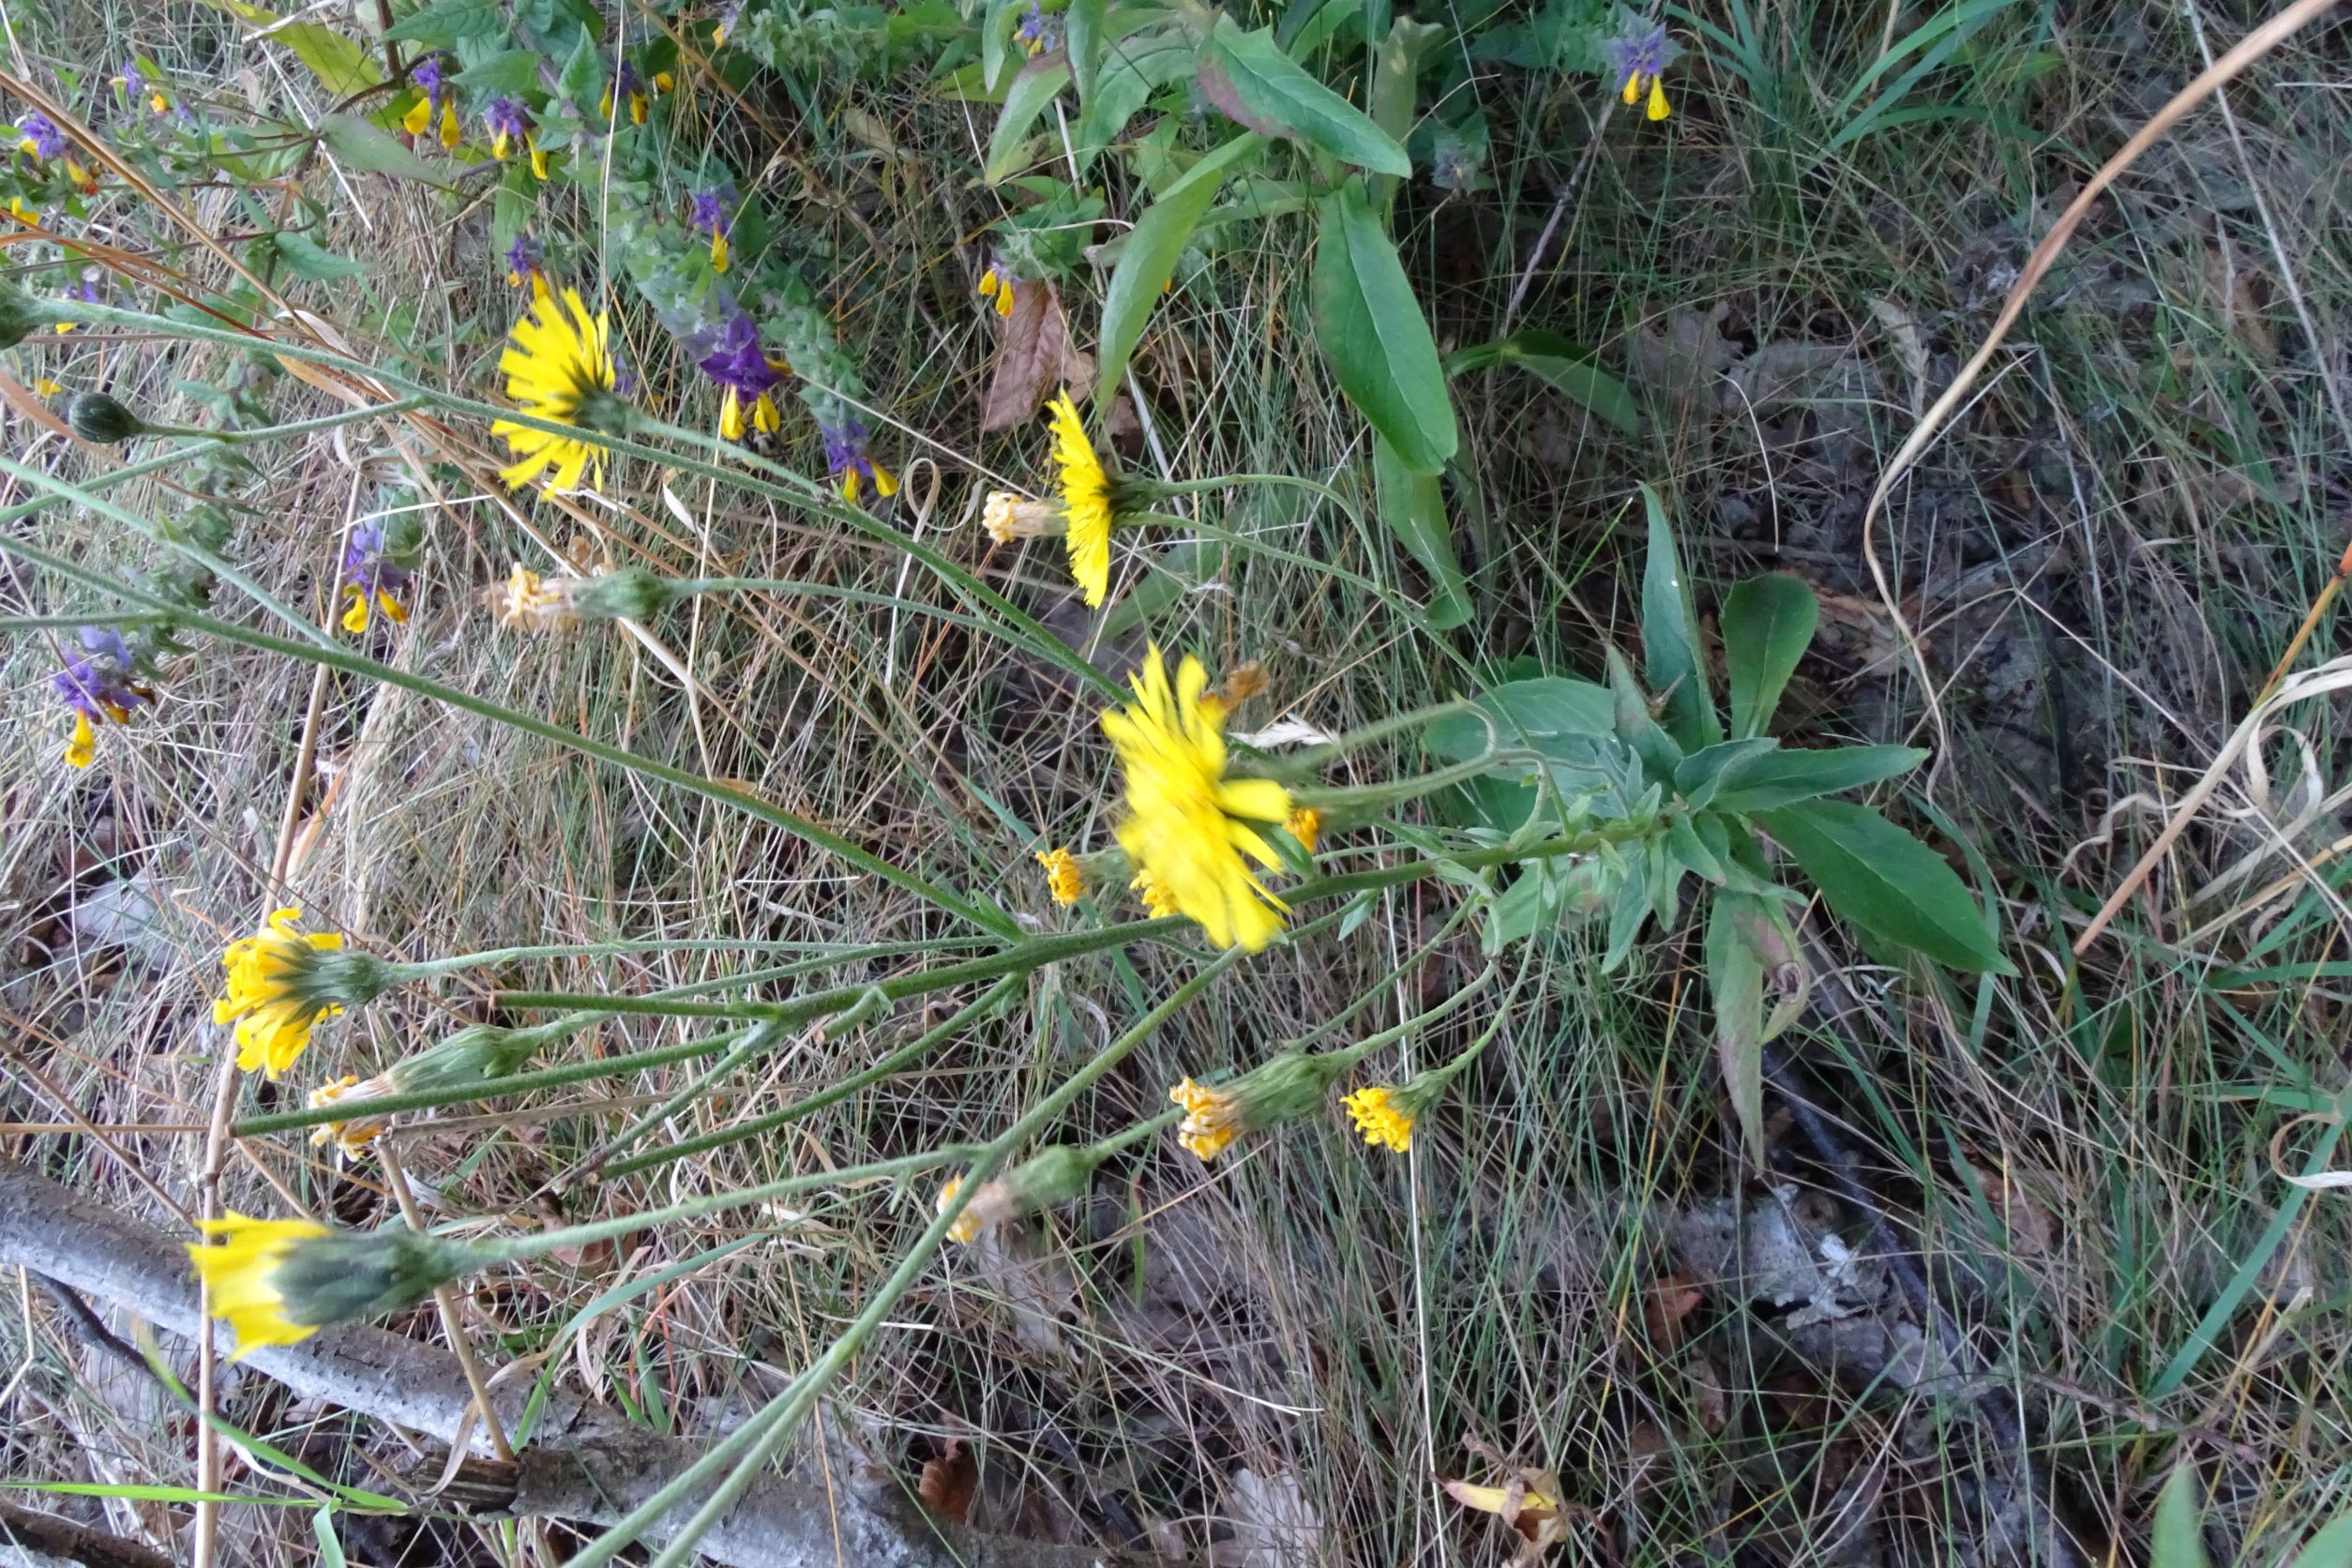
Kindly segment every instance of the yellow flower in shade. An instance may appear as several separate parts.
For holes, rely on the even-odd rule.
[[[547,155],[536,143],[535,132],[527,132],[524,139],[531,169],[535,178],[545,181],[550,178]]]
[[[1066,848],[1057,847],[1049,851],[1036,853],[1035,858],[1045,871],[1050,895],[1056,905],[1065,907],[1076,905],[1083,892],[1083,881],[1078,861]]]
[[[1053,428],[1053,459],[1059,470],[1063,502],[1067,520],[1064,539],[1072,573],[1089,608],[1100,607],[1107,594],[1113,510],[1108,477],[1088,437],[1072,400],[1065,391],[1048,402],[1048,413]]]
[[[959,1244],[968,1244],[976,1240],[981,1232],[981,1218],[972,1205],[968,1205],[946,1232],[949,1239]],[[961,1191],[965,1182],[963,1176],[950,1178],[942,1186],[937,1198],[937,1213],[945,1214]]]
[[[304,933],[295,928],[301,911],[287,907],[272,913],[259,933],[231,942],[223,957],[227,996],[214,1003],[215,1024],[234,1023],[241,1070],[261,1070],[274,1081],[308,1048],[315,1022],[341,1013],[342,1005],[322,991],[319,955],[341,950],[344,939],[334,933]]]
[[[1350,1093],[1341,1102],[1369,1146],[1402,1153],[1409,1151],[1415,1116],[1401,1103],[1393,1086],[1375,1085]]]
[[[1223,702],[1205,696],[1207,677],[1197,658],[1185,656],[1171,688],[1159,648],[1149,648],[1143,669],[1129,680],[1138,702],[1105,714],[1101,722],[1123,764],[1128,814],[1115,831],[1131,862],[1218,946],[1259,951],[1280,932],[1285,906],[1264,888],[1243,857],[1272,870],[1281,864],[1262,831],[1289,818],[1290,799],[1283,786],[1270,779],[1227,779]]]
[[[315,1333],[319,1324],[297,1321],[288,1315],[287,1302],[276,1279],[279,1266],[300,1244],[331,1237],[329,1229],[308,1221],[258,1220],[232,1213],[224,1219],[199,1222],[207,1237],[220,1238],[216,1245],[188,1244],[188,1255],[210,1295],[211,1313],[231,1322],[239,1343],[232,1359],[240,1359],[260,1346],[294,1344]]]
[[[68,765],[78,769],[87,769],[95,761],[95,732],[88,715],[77,712],[73,730],[64,752],[64,759]]]
[[[1286,829],[1309,855],[1315,854],[1321,825],[1321,814],[1318,809],[1308,807],[1302,807],[1293,810],[1285,823]]]
[[[1176,1129],[1180,1145],[1204,1162],[1214,1160],[1231,1144],[1242,1130],[1239,1101],[1231,1093],[1202,1088],[1188,1077],[1168,1092],[1171,1102],[1183,1106],[1187,1113]]]
[[[526,414],[550,422],[578,427],[594,404],[613,399],[617,378],[606,314],[590,315],[578,291],[566,287],[558,300],[552,295],[535,298],[528,312],[514,324],[510,344],[500,359],[508,395]],[[500,476],[517,490],[548,473],[551,490],[574,490],[593,467],[596,484],[603,483],[602,451],[577,439],[500,419],[490,427],[519,457]]]

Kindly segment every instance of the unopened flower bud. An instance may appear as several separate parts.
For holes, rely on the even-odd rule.
[[[54,313],[41,308],[30,295],[15,288],[0,286],[0,349],[13,348],[38,327],[53,324],[57,318]]]
[[[66,411],[67,421],[75,435],[84,441],[99,445],[117,445],[132,439],[149,429],[148,425],[120,401],[103,393],[76,391],[69,400]]]

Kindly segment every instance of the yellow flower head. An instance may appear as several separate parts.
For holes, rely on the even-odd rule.
[[[1083,892],[1083,881],[1078,861],[1066,848],[1057,847],[1047,852],[1038,852],[1034,857],[1045,871],[1050,895],[1056,905],[1065,907],[1076,905]]]
[[[1168,1092],[1171,1102],[1183,1106],[1187,1113],[1176,1129],[1180,1145],[1204,1162],[1214,1160],[1231,1144],[1242,1130],[1240,1101],[1229,1092],[1201,1088],[1189,1076]]]
[[[1262,830],[1286,821],[1290,811],[1289,794],[1278,782],[1263,779],[1227,780],[1223,703],[1205,696],[1207,678],[1199,659],[1186,656],[1171,689],[1160,650],[1153,644],[1140,671],[1130,679],[1138,702],[1105,714],[1101,722],[1123,764],[1128,814],[1115,831],[1131,862],[1218,946],[1259,951],[1280,931],[1285,906],[1260,884],[1244,856],[1271,870],[1281,864]]]
[[[1393,1086],[1377,1085],[1352,1092],[1341,1102],[1370,1146],[1401,1153],[1409,1151],[1415,1119],[1411,1111],[1403,1105]]]
[[[967,1205],[964,1211],[950,1227],[947,1234],[949,1239],[959,1244],[968,1244],[976,1240],[982,1229],[981,1218],[973,1205]],[[964,1186],[964,1177],[957,1176],[949,1179],[942,1186],[938,1196],[936,1206],[938,1214],[945,1214]]]
[[[508,395],[526,414],[550,422],[577,427],[597,403],[611,400],[619,374],[610,348],[610,326],[605,313],[591,316],[577,290],[565,288],[559,302],[552,295],[535,297],[529,311],[514,324],[510,345],[500,359]],[[550,490],[575,489],[593,464],[596,484],[603,483],[603,457],[600,449],[563,435],[502,420],[492,424],[492,433],[503,438],[520,460],[501,472],[508,487],[519,489],[551,469]]]
[[[231,1322],[239,1343],[232,1359],[241,1359],[256,1347],[294,1344],[314,1333],[319,1324],[299,1321],[288,1315],[287,1303],[276,1278],[279,1266],[299,1244],[329,1237],[330,1229],[308,1221],[258,1220],[232,1213],[224,1219],[199,1222],[206,1236],[221,1238],[218,1245],[188,1244],[188,1255],[211,1296],[211,1313]]]
[[[1285,823],[1286,829],[1309,855],[1315,854],[1321,827],[1321,813],[1312,807],[1302,807],[1293,810]]]
[[[1109,544],[1114,514],[1109,480],[1067,392],[1057,395],[1046,407],[1053,430],[1053,460],[1059,471],[1062,502],[1066,517],[1065,546],[1073,576],[1089,608],[1100,607],[1107,594],[1109,564]]]
[[[341,1013],[342,1007],[321,990],[319,955],[340,950],[344,939],[333,933],[304,933],[295,929],[301,911],[291,907],[275,912],[257,934],[231,942],[223,957],[227,996],[214,1003],[215,1024],[234,1023],[241,1070],[262,1070],[269,1079],[276,1080],[307,1049],[316,1021]]]

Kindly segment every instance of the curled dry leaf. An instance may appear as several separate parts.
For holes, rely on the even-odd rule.
[[[1053,392],[1067,384],[1075,397],[1083,397],[1095,377],[1093,359],[1071,344],[1067,322],[1056,287],[1048,281],[1016,280],[1013,284],[1014,309],[1003,321],[993,373],[983,403],[981,426],[983,432],[1014,428],[1026,422]]]
[[[1551,1547],[1565,1539],[1566,1531],[1559,1484],[1551,1472],[1523,1468],[1510,1470],[1502,1485],[1482,1485],[1461,1480],[1441,1480],[1444,1492],[1463,1506],[1496,1515],[1517,1531],[1524,1544],[1515,1562],[1534,1563]]]
[[[978,1467],[968,1445],[957,1440],[948,1439],[943,1456],[925,1461],[918,1482],[917,1498],[931,1515],[959,1524],[966,1524],[978,1481]]]

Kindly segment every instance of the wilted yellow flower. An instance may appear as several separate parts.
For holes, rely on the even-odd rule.
[[[1066,848],[1057,847],[1047,852],[1038,852],[1034,857],[1044,869],[1051,897],[1058,906],[1068,907],[1076,904],[1083,892],[1083,879],[1077,859]]]
[[[262,1070],[273,1081],[307,1049],[315,1022],[343,1011],[323,983],[319,955],[340,950],[344,939],[334,933],[303,933],[294,928],[301,917],[299,909],[286,907],[272,913],[259,933],[232,942],[222,957],[228,996],[214,1003],[215,1024],[235,1023],[239,1067],[246,1071]]]
[[[1375,1085],[1350,1093],[1341,1102],[1370,1146],[1401,1153],[1409,1151],[1415,1116],[1402,1104],[1392,1085]]]
[[[333,1140],[345,1154],[357,1159],[389,1125],[389,1117],[369,1117],[348,1122],[324,1123],[313,1128],[309,1139],[314,1146]],[[384,1074],[363,1080],[351,1074],[312,1089],[306,1101],[308,1108],[316,1109],[346,1100],[361,1101],[383,1097],[397,1091]]]
[[[493,610],[502,624],[532,630],[560,629],[575,623],[570,595],[517,562]],[[570,580],[557,579],[555,584]]]
[[[217,1245],[188,1244],[187,1251],[211,1296],[211,1313],[232,1323],[238,1344],[232,1359],[241,1359],[256,1347],[294,1344],[315,1333],[319,1323],[298,1321],[288,1315],[286,1299],[277,1280],[279,1267],[300,1243],[330,1237],[329,1229],[308,1221],[258,1220],[232,1213],[224,1219],[199,1221],[199,1228],[209,1237],[222,1238]]]
[[[973,1205],[968,1205],[947,1231],[948,1239],[967,1245],[976,1240],[982,1229],[980,1217]],[[957,1176],[949,1179],[942,1187],[936,1201],[936,1212],[945,1214],[961,1191],[964,1184],[964,1177]]]
[[[535,297],[529,311],[514,324],[510,345],[500,359],[508,395],[530,415],[563,425],[596,424],[601,417],[598,404],[616,403],[617,366],[611,353],[609,319],[602,312],[592,317],[577,290],[565,288],[560,303],[552,296]],[[520,488],[552,468],[550,490],[575,489],[593,465],[596,484],[603,483],[603,457],[600,448],[563,435],[500,419],[491,428],[520,458],[501,474],[510,488]]]
[[[1244,854],[1271,870],[1281,864],[1261,830],[1286,821],[1291,812],[1289,792],[1273,779],[1227,780],[1223,703],[1205,697],[1206,674],[1197,658],[1185,656],[1171,689],[1160,650],[1154,644],[1130,684],[1138,701],[1103,716],[1101,723],[1121,759],[1129,815],[1115,831],[1131,862],[1218,946],[1260,951],[1281,930],[1283,904],[1264,888],[1244,860]]]
[[[1240,1102],[1230,1091],[1204,1089],[1188,1077],[1169,1091],[1170,1101],[1184,1107],[1187,1113],[1177,1128],[1179,1145],[1206,1163],[1214,1159],[1229,1146],[1242,1130]]]

